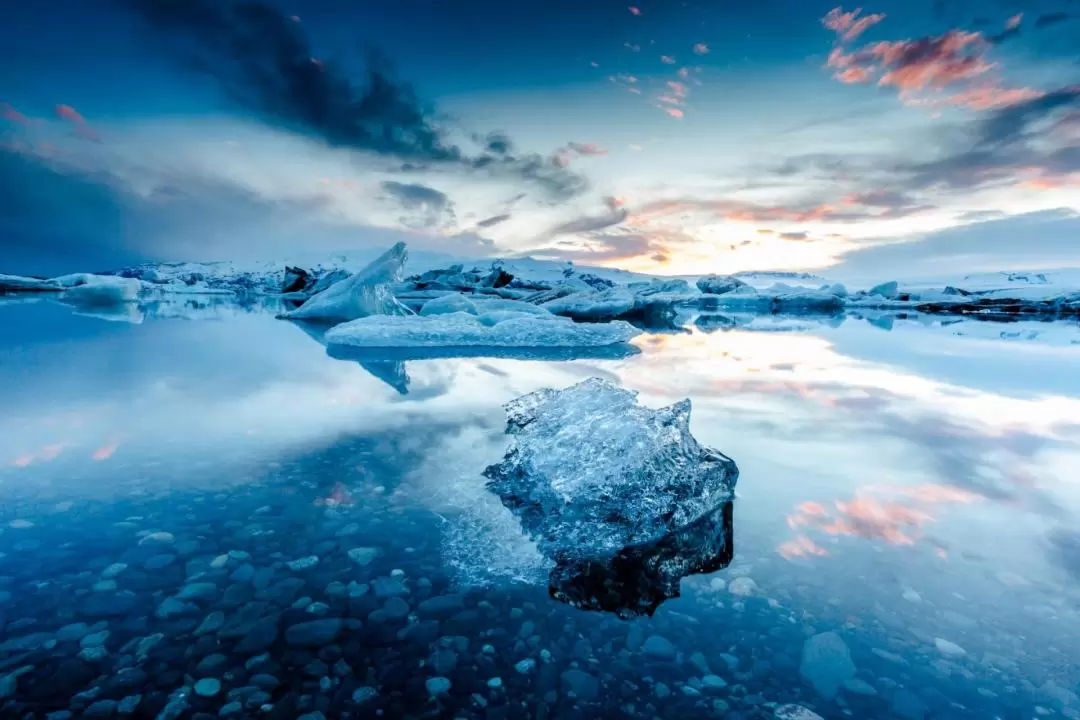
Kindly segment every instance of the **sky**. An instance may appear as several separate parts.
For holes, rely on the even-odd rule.
[[[801,0],[736,3],[725,0],[553,0],[542,5],[463,0],[41,0],[7,7],[0,29],[0,272],[38,274],[107,269],[144,261],[268,260],[370,252],[402,239],[415,249],[465,257],[535,257],[666,275],[793,269],[858,280],[1080,265],[1080,0],[869,0],[860,6]]]

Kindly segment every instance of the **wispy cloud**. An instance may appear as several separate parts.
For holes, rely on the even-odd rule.
[[[863,9],[859,8],[849,12],[844,12],[842,7],[835,7],[822,20],[823,25],[837,33],[840,39],[845,42],[852,41],[858,38],[869,28],[885,19],[885,14],[879,13],[859,17]]]

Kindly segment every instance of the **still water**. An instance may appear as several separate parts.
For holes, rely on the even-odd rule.
[[[46,301],[0,304],[0,717],[286,718],[437,717],[803,717],[848,718],[1080,718],[1080,330],[1074,325],[1029,322],[1001,324],[914,317],[780,318],[687,317],[684,328],[646,334],[633,341],[640,352],[554,362],[494,357],[408,360],[331,358],[314,332],[273,318],[273,309],[187,302],[94,317]],[[653,605],[618,596],[591,608],[579,584],[538,553],[480,475],[506,451],[502,403],[537,388],[567,386],[589,377],[604,377],[636,391],[650,407],[691,398],[693,435],[738,462],[738,498],[705,531],[715,542],[674,588],[662,591],[624,567],[619,578],[627,596],[647,594]],[[671,552],[695,552],[695,535]]]

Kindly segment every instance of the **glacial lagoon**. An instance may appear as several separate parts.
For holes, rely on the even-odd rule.
[[[444,717],[449,718],[993,718],[1080,717],[1080,482],[1080,325],[1059,322],[993,322],[917,315],[779,316],[691,315],[635,338],[629,351],[580,357],[330,354],[311,329],[274,318],[276,307],[191,299],[94,316],[45,300],[0,304],[0,388],[0,713],[3,717],[284,718]],[[592,376],[632,389],[651,408],[691,399],[693,436],[737,461],[740,474],[735,501],[678,537],[626,554],[615,567],[557,567],[539,552],[481,475],[508,447],[502,404],[536,388],[565,388]],[[650,570],[654,557],[681,558],[678,582],[661,584]]]

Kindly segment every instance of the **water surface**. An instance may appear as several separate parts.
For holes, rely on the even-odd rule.
[[[768,318],[687,315],[679,329],[647,333],[634,341],[639,352],[575,359],[331,357],[311,330],[274,319],[273,308],[190,301],[88,317],[48,301],[0,304],[0,382],[5,400],[0,422],[0,704],[4,717],[44,717],[49,711],[129,716],[337,717],[773,717],[776,706],[795,702],[826,718],[981,718],[1080,717],[1080,536],[1076,519],[1080,504],[1080,330],[1073,324],[1026,322],[1006,324],[924,317]],[[500,459],[507,445],[501,403],[540,387],[564,387],[593,375],[622,383],[652,407],[691,398],[694,436],[737,460],[739,496],[718,523],[731,534],[726,548],[709,550],[647,615],[568,605],[575,593],[550,592],[553,565],[523,536],[516,518],[485,488],[481,470]]]

